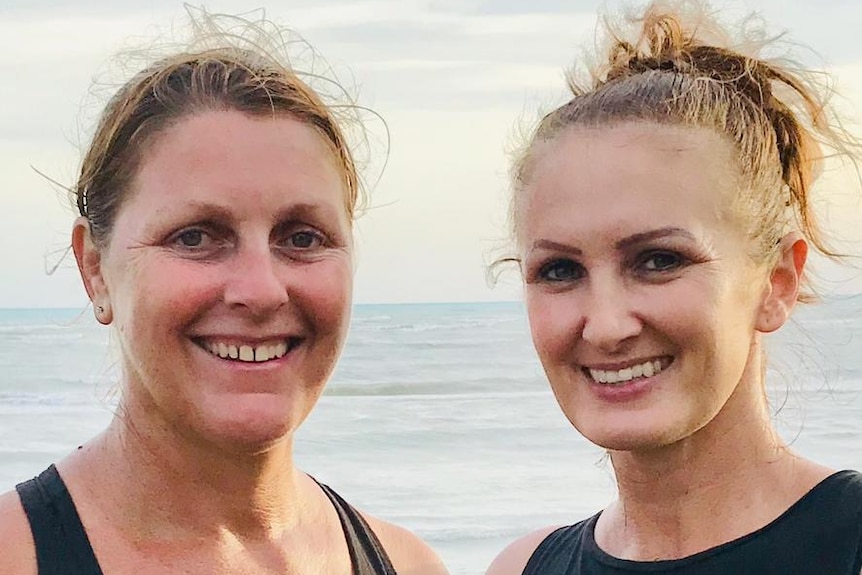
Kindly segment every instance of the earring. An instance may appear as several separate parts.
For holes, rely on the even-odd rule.
[[[95,309],[95,316],[98,322],[104,325],[110,324],[112,320],[110,313],[104,306],[98,305]]]

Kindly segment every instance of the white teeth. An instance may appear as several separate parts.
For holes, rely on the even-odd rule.
[[[270,346],[261,346],[253,350],[254,361],[259,362],[268,360],[270,357]]]
[[[283,357],[287,354],[288,348],[288,344],[285,340],[281,342],[256,346],[244,345],[237,346],[223,343],[224,342],[203,342],[202,346],[212,354],[225,359],[232,359],[244,362],[262,362]]]
[[[599,383],[608,384],[625,383],[641,377],[651,377],[659,373],[663,370],[662,364],[660,360],[655,360],[636,365],[619,370],[611,371],[592,369],[588,370],[592,379]]]
[[[643,376],[650,377],[654,375],[655,371],[654,366],[652,362],[648,362],[644,364],[643,365]]]

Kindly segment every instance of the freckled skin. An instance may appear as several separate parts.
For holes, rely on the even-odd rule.
[[[349,319],[353,271],[350,221],[344,203],[344,189],[330,152],[313,129],[290,118],[256,119],[237,112],[208,112],[184,119],[159,136],[146,155],[129,197],[121,207],[101,268],[122,350],[124,379],[123,403],[129,417],[139,426],[168,427],[207,442],[253,450],[263,448],[293,432],[310,412],[332,370],[343,343]],[[240,336],[301,336],[303,344],[276,368],[233,363],[215,358],[195,344],[195,339]]]
[[[121,406],[107,430],[57,464],[104,572],[221,573],[349,572],[351,559],[338,514],[317,483],[293,464],[293,434],[318,400],[343,345],[349,321],[353,275],[352,223],[340,166],[317,131],[287,116],[257,118],[234,111],[210,111],[183,118],[155,136],[123,201],[106,247],[93,244],[86,218],[76,219],[71,240],[83,281],[101,321],[115,326],[123,370]],[[410,532],[363,513],[399,572],[446,573],[435,552]],[[0,531],[21,542],[16,555],[0,564],[35,568],[35,557],[22,508],[9,503],[0,496]],[[213,343],[236,345],[291,345],[285,357],[252,364],[217,357],[206,348]]]
[[[766,275],[749,260],[747,239],[724,208],[737,183],[732,146],[710,131],[687,128],[633,123],[593,129],[573,127],[537,150],[531,178],[518,202],[518,240],[525,266],[526,298],[533,340],[559,404],[570,421],[590,441],[613,450],[650,449],[680,441],[712,422],[740,385],[755,385],[745,376]],[[583,366],[624,365],[655,358],[673,358],[669,367],[656,377],[648,390],[629,401],[611,402],[601,398]],[[667,229],[676,231],[656,238],[631,242],[638,235]]]

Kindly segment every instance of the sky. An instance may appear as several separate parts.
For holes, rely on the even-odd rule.
[[[364,176],[373,183],[370,211],[359,220],[355,301],[362,303],[512,300],[520,297],[519,279],[512,271],[494,288],[486,280],[486,263],[506,247],[507,151],[517,144],[519,131],[544,111],[566,100],[563,72],[593,38],[598,8],[618,9],[619,3],[588,0],[271,0],[264,5],[268,18],[298,31],[321,53],[360,102],[385,118],[390,140],[386,170],[379,174],[386,133],[379,121],[368,121],[372,145],[370,167]],[[74,216],[63,191],[38,173],[66,185],[72,183],[98,111],[106,100],[106,87],[125,79],[110,63],[115,53],[148,46],[182,26],[186,12],[178,0],[77,0],[1,0],[0,11],[0,200],[0,307],[78,307],[87,303],[71,255],[62,260]],[[835,76],[851,130],[862,107],[862,44],[856,38],[862,26],[862,5],[855,0],[828,0],[789,3],[782,0],[716,0],[712,4],[731,17],[754,10],[761,13],[773,32],[787,31],[790,39],[817,51],[803,55]],[[862,191],[849,170],[830,172],[821,203],[831,228],[847,240],[842,247],[862,256]],[[862,273],[821,267],[822,274],[837,291],[862,290]],[[261,5],[256,2],[221,0],[203,3],[212,12],[240,13]],[[50,276],[45,270],[59,262],[59,268]]]

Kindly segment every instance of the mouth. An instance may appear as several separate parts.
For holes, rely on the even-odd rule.
[[[652,377],[659,374],[672,364],[673,358],[669,356],[663,357],[634,364],[616,370],[598,369],[584,367],[583,370],[588,377],[595,383],[603,385],[620,385],[627,384],[633,381]]]
[[[194,343],[209,353],[224,360],[251,363],[261,363],[280,359],[295,349],[302,343],[303,339],[298,337],[291,337],[281,340],[273,340],[256,343],[247,343],[229,342],[210,339],[198,338],[193,339]]]

